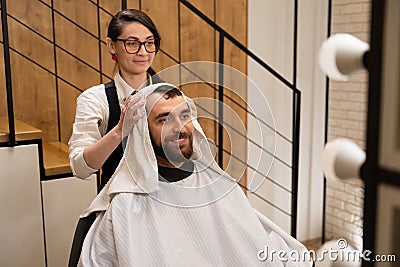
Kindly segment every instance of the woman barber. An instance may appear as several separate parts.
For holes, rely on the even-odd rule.
[[[70,150],[69,155],[71,167],[74,175],[84,179],[101,169],[101,178],[98,187],[99,191],[107,182],[114,172],[123,154],[122,145],[123,135],[127,135],[135,124],[145,114],[136,114],[136,110],[144,105],[140,93],[134,94],[145,86],[155,82],[150,75],[155,73],[150,67],[160,46],[160,37],[156,27],[150,17],[140,10],[130,9],[120,11],[111,19],[106,40],[108,49],[117,64],[118,68],[113,81],[105,85],[103,84],[92,87],[83,92],[77,99],[76,115],[72,133],[69,143]]]

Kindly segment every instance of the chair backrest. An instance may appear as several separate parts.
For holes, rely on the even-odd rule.
[[[71,247],[71,251],[69,261],[68,267],[76,267],[78,263],[80,256],[84,240],[91,226],[95,220],[96,218],[96,213],[91,213],[88,217],[82,218],[79,219],[75,232],[73,242]]]

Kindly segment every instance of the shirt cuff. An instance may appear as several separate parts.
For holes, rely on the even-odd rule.
[[[83,156],[83,151],[79,153],[78,153],[74,159],[72,160],[75,161],[71,165],[74,176],[75,176],[82,179],[90,178],[88,177],[99,170],[95,169],[94,169],[87,165],[87,164]]]

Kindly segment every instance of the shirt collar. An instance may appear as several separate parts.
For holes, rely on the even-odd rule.
[[[116,87],[118,95],[119,102],[125,102],[125,101],[136,89],[132,87],[123,79],[119,73],[118,71],[114,78],[114,80]],[[153,84],[151,75],[148,75],[149,85]]]

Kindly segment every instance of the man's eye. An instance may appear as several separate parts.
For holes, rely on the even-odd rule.
[[[167,123],[171,120],[168,118],[163,118],[159,120],[159,122],[163,123]]]
[[[188,113],[184,113],[186,114],[182,114],[181,117],[183,120],[187,120],[190,119],[190,114]]]
[[[146,46],[150,46],[154,45],[155,41],[154,43],[154,40],[148,40],[150,41],[146,41],[145,45],[146,43]]]

